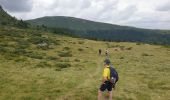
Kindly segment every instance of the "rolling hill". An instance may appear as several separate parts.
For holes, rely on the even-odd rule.
[[[68,33],[79,37],[97,40],[113,41],[117,41],[136,42],[141,42],[153,44],[159,44],[170,45],[170,31],[166,30],[157,30],[143,29],[132,27],[115,25],[104,23],[97,22],[91,21],[86,20],[77,18],[60,16],[56,16],[52,17],[44,17],[26,21],[30,23],[33,25],[42,25],[53,29],[55,33],[55,28],[59,28],[68,29]]]
[[[0,25],[15,25],[13,24],[17,22],[17,20],[13,17],[11,17],[8,13],[4,11],[2,7],[0,5]]]
[[[169,69],[170,61],[170,48],[168,47],[155,45],[143,44],[124,42],[111,42],[97,41],[79,38],[75,38],[51,33],[50,32],[34,28],[27,27],[20,27],[26,24],[21,23],[19,27],[15,24],[13,25],[16,21],[21,22],[18,20],[6,20],[10,15],[6,14],[0,19],[7,22],[12,24],[1,24],[0,27],[0,100],[97,100],[97,92],[101,82],[102,73],[103,69],[103,62],[106,57],[103,51],[107,48],[109,51],[109,58],[119,74],[119,80],[113,93],[113,100],[168,100],[170,97],[169,90],[170,92],[170,67]],[[102,50],[102,54],[100,57],[97,52],[100,47]],[[5,12],[3,10],[0,14]],[[46,45],[41,45],[45,43]]]
[[[79,31],[84,30],[84,31],[88,30],[109,30],[114,28],[115,29],[123,28],[126,29],[131,27],[123,27],[116,25],[109,24],[96,22],[83,19],[71,17],[60,16],[56,16],[52,17],[48,16],[49,17],[44,17],[31,20],[26,21],[29,22],[33,24],[34,25],[44,25],[50,27],[66,28],[74,30],[81,30]]]
[[[30,26],[29,23],[25,22],[22,20],[18,20],[14,17],[13,17],[10,15],[5,11],[4,11],[2,7],[0,5],[0,26],[11,26],[21,28],[28,28]]]

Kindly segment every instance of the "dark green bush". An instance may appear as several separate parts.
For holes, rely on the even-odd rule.
[[[71,51],[61,51],[61,53],[60,51],[58,55],[61,57],[72,57]]]
[[[67,63],[60,63],[56,64],[56,66],[57,67],[61,69],[71,67],[71,64]]]
[[[78,51],[83,51],[83,49],[81,48],[79,48]]]
[[[39,44],[43,42],[49,43],[49,39],[48,39],[44,37],[40,37],[36,36],[34,37],[30,37],[32,38],[28,39],[28,41],[34,44]]]
[[[120,50],[124,50],[125,46],[119,46]]]
[[[44,61],[42,61],[35,66],[37,68],[51,68],[51,64],[48,63]]]
[[[5,47],[9,46],[7,42],[4,42],[0,44],[0,46]]]
[[[66,50],[70,50],[70,48],[69,47],[65,47],[62,49]]]
[[[44,42],[48,44],[48,45],[52,44],[59,45],[60,43],[59,44],[60,41],[59,40],[55,40],[51,38],[44,37],[40,36],[36,36],[35,35],[31,36],[28,40],[30,42],[34,44],[40,44]]]
[[[120,57],[120,59],[124,59],[124,57]]]
[[[78,44],[84,44],[84,41],[78,41]]]
[[[132,47],[128,47],[128,48],[125,49],[127,50],[132,50]]]
[[[69,62],[71,61],[67,58],[64,59],[59,61],[64,62]]]
[[[22,20],[21,20],[17,22],[16,25],[17,27],[22,28],[28,28],[29,27],[29,23],[26,22]]]
[[[13,61],[18,62],[24,62],[28,59],[21,57],[23,58],[17,58]]]
[[[18,45],[18,48],[22,49],[26,49],[26,48],[30,47],[30,43],[28,41],[24,40],[21,40],[21,39],[16,42],[18,42],[17,47]]]
[[[114,48],[118,46],[112,45],[110,43],[106,43],[108,49],[109,48]]]
[[[142,53],[142,56],[154,56],[146,53]]]
[[[76,59],[73,61],[77,62],[80,62],[80,59]]]
[[[4,31],[0,33],[1,35],[5,36],[18,37],[16,38],[21,37],[22,37],[22,33],[15,30],[11,31],[12,30],[4,30]]]
[[[18,55],[25,55],[27,53],[25,49],[16,48],[12,53]]]
[[[49,56],[45,58],[48,60],[59,60],[59,57]]]
[[[0,24],[2,25],[6,25],[9,24],[5,21],[2,21]]]
[[[170,48],[170,45],[165,45],[167,46],[161,46],[165,48]]]
[[[2,46],[0,46],[0,53],[2,54],[7,52],[8,50],[8,49]]]
[[[32,58],[39,59],[43,59],[43,55],[36,53],[27,53],[26,56]]]
[[[136,43],[136,45],[141,45],[143,43]]]

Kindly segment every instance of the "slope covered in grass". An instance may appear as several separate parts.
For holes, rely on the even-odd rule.
[[[10,15],[5,11],[4,10],[1,6],[0,4],[0,27],[5,26],[14,26],[12,27],[16,26],[14,27],[24,28],[28,28],[30,25],[27,23],[21,20],[18,20],[14,17],[13,17]]]
[[[115,67],[119,73],[120,80],[117,84],[116,89],[113,93],[114,100],[168,100],[170,97],[170,79],[170,67],[170,48],[167,47],[143,44],[115,42],[105,42],[93,41],[85,39],[73,38],[29,29],[20,29],[13,27],[8,27],[4,26],[0,28],[0,100],[97,100],[97,93],[99,86],[101,82],[101,78],[103,67],[103,60],[105,59],[104,50],[108,47],[110,59]],[[98,56],[98,50],[100,47],[102,50],[102,56]],[[48,44],[43,46],[42,44]]]

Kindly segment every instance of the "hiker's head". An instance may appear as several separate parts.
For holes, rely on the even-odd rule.
[[[110,60],[109,59],[105,59],[104,62],[105,65],[110,65]]]

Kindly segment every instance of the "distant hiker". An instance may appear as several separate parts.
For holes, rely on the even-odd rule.
[[[102,50],[100,48],[99,51],[99,55],[101,55]]]
[[[108,49],[105,50],[105,54],[108,58],[108,53],[109,53]]]
[[[103,74],[102,83],[99,89],[98,94],[98,100],[101,100],[102,98],[102,93],[107,89],[109,97],[109,100],[112,100],[112,88],[114,88],[116,83],[118,80],[118,74],[114,68],[112,66],[111,68],[110,61],[111,60],[107,59],[104,61],[104,69]]]

